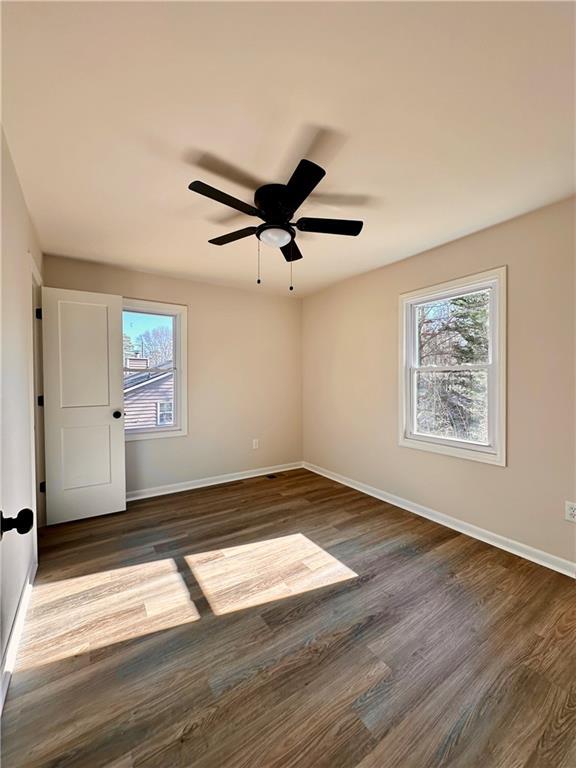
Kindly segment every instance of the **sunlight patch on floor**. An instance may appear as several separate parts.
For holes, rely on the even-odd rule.
[[[301,533],[254,543],[187,556],[186,560],[214,613],[220,615],[278,600],[357,577],[357,574]]]
[[[16,670],[21,672],[67,660],[76,667],[89,665],[96,655],[106,654],[108,647],[130,642],[144,636],[198,621],[201,617],[191,596],[186,574],[192,571],[214,614],[222,615],[296,595],[354,578],[358,575],[301,533],[269,540],[176,558],[172,557],[71,576],[55,581],[36,584],[33,590],[30,609],[16,663]]]
[[[173,558],[165,558],[111,569],[39,585],[33,589],[31,605],[17,659],[16,671],[26,670],[74,657],[80,666],[96,651],[154,633],[199,620],[200,616],[184,580]]]

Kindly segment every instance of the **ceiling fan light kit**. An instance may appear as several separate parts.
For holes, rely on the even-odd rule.
[[[286,261],[291,263],[302,258],[302,254],[296,242],[296,230],[306,232],[351,236],[356,236],[362,231],[363,221],[353,220],[304,217],[295,222],[290,220],[325,175],[325,170],[311,160],[301,159],[287,184],[266,184],[259,187],[254,193],[254,205],[250,205],[199,180],[194,181],[188,186],[190,190],[228,206],[244,214],[260,218],[264,223],[259,226],[251,226],[211,239],[209,243],[220,246],[253,235],[267,245],[280,249]]]
[[[264,224],[257,228],[256,235],[260,241],[271,247],[278,248],[288,245],[294,238],[295,234],[293,228],[279,227],[272,224]]]

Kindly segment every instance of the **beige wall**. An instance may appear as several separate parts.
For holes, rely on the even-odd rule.
[[[119,294],[127,297],[188,305],[188,437],[129,441],[126,446],[127,470],[127,490],[132,491],[235,472],[297,461],[301,459],[301,301],[292,296],[286,298],[260,295],[255,291],[238,290],[122,269],[84,261],[47,256],[44,262],[45,282],[48,286]],[[252,450],[252,438],[260,438],[260,449]]]
[[[575,498],[575,434],[574,214],[573,201],[564,201],[400,262],[351,279],[303,300],[303,388],[304,460],[507,537],[570,560],[576,559],[576,527],[564,520],[564,500]],[[398,301],[401,293],[502,265],[508,265],[508,466],[503,468],[398,446]]]
[[[501,535],[570,560],[576,559],[576,528],[564,520],[564,500],[576,498],[574,427],[575,420],[574,201],[564,201],[419,255],[348,280],[302,300],[279,298],[56,257],[45,257],[45,282],[52,286],[117,293],[131,297],[188,304],[189,308],[189,437],[127,443],[127,489],[136,490],[301,459]],[[502,468],[398,446],[398,298],[401,293],[502,265],[508,265],[508,467]],[[254,436],[261,439],[261,448],[254,452],[251,447]]]
[[[1,462],[0,485],[1,507],[5,515],[12,517],[25,507],[36,509],[33,440],[33,349],[32,262],[41,268],[42,258],[7,144],[2,134],[2,208],[1,321],[2,327],[1,382],[2,396],[1,419]],[[8,532],[1,542],[1,646],[4,653],[20,597],[36,561],[36,530],[27,535]],[[5,690],[4,674],[1,691]]]

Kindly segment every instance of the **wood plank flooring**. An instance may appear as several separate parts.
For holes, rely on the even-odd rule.
[[[54,527],[41,532],[39,569],[21,648],[2,720],[2,765],[6,768],[351,768],[572,768],[576,765],[576,598],[574,581],[306,471],[296,470],[268,478],[264,477],[132,503],[126,513]],[[299,534],[304,536],[358,576],[273,600],[239,610],[226,599],[241,580],[252,594],[302,577],[301,565],[290,555],[280,579],[269,558],[263,558],[247,579],[232,568],[227,584],[205,581],[204,588],[218,592],[230,613],[215,615],[192,572],[207,554]]]

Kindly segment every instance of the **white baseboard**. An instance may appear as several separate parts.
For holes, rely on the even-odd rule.
[[[339,474],[305,461],[299,461],[290,463],[213,476],[185,482],[131,491],[127,493],[127,500],[131,501],[169,494],[241,480],[294,469],[303,468],[440,524],[570,577],[576,578],[576,562],[564,559],[484,529],[424,506]]]
[[[210,486],[222,484],[284,471],[302,468],[303,463],[301,461],[290,463],[219,475],[179,483],[136,490],[127,492],[126,496],[127,501],[131,501],[175,493]]]
[[[3,708],[15,663],[26,615],[32,592],[33,584],[37,568],[37,562],[31,564],[20,599],[13,625],[10,634],[1,666],[0,689],[0,714]]]
[[[359,491],[423,517],[516,555],[570,577],[576,578],[576,562],[564,559],[484,529],[421,505],[383,491],[377,488],[341,475],[305,461],[301,465],[311,471]]]

